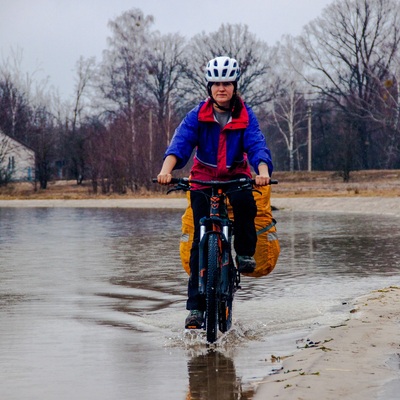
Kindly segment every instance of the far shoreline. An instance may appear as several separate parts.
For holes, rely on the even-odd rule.
[[[280,211],[303,212],[319,212],[350,213],[365,214],[384,215],[400,217],[400,197],[360,197],[354,196],[351,197],[272,197],[271,202],[275,213]],[[187,206],[187,201],[185,197],[179,198],[149,198],[124,199],[83,199],[77,200],[73,199],[69,200],[61,199],[26,199],[0,200],[0,208],[117,208],[168,209],[180,209],[184,210]]]

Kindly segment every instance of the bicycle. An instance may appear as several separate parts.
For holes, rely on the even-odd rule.
[[[232,251],[233,223],[229,217],[227,205],[227,195],[233,191],[242,190],[254,190],[255,180],[248,178],[240,178],[227,181],[206,181],[187,178],[172,178],[170,183],[176,186],[167,190],[167,194],[173,191],[189,191],[191,182],[211,188],[209,216],[203,217],[200,221],[199,266],[199,293],[204,296],[206,300],[205,323],[203,327],[206,331],[206,338],[208,343],[213,343],[217,340],[218,328],[223,334],[231,328],[232,322],[232,308],[234,295],[240,287],[240,274],[233,260]],[[157,178],[152,180],[157,183]],[[277,180],[270,183],[277,183]]]

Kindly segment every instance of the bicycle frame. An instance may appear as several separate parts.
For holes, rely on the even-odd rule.
[[[209,217],[203,217],[200,221],[200,235],[199,254],[202,255],[206,254],[208,239],[209,235],[216,235],[218,239],[218,245],[220,261],[219,264],[221,266],[219,282],[217,289],[217,295],[229,295],[229,268],[233,263],[231,253],[232,229],[232,222],[228,216],[226,201],[226,193],[220,188],[212,187],[212,193],[210,199],[210,213]],[[204,256],[199,258],[199,291],[203,296],[206,292],[206,281],[207,261]]]

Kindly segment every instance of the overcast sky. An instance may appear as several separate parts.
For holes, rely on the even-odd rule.
[[[106,47],[106,39],[110,32],[107,25],[108,21],[133,8],[139,8],[147,15],[153,15],[155,19],[153,30],[159,30],[162,34],[178,32],[188,38],[203,31],[207,33],[216,31],[222,23],[240,23],[248,25],[250,31],[270,45],[274,45],[285,34],[300,35],[303,26],[320,15],[322,10],[334,0],[153,0],[0,0],[0,55],[2,60],[10,55],[12,49],[23,50],[23,71],[30,74],[35,73],[36,80],[49,77],[50,84],[59,90],[60,95],[65,99],[71,96],[74,85],[74,69],[77,61],[81,55],[87,58],[95,55],[97,61],[101,60],[102,52]]]

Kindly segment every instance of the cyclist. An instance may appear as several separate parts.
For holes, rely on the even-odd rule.
[[[250,164],[256,173],[256,184],[261,186],[269,184],[273,168],[270,151],[252,109],[244,103],[237,91],[237,85],[240,74],[239,64],[235,59],[221,55],[208,62],[205,75],[209,97],[189,112],[177,128],[170,144],[165,153],[162,167],[157,179],[160,184],[168,184],[171,180],[173,170],[183,168],[189,160],[194,149],[196,150],[190,175],[193,179],[206,180],[228,180],[244,177],[251,177]],[[236,261],[240,272],[252,272],[255,267],[254,256],[257,238],[254,221],[257,211],[256,205],[251,191],[245,190],[229,193],[229,200],[233,210],[234,222]],[[188,285],[188,298],[186,307],[190,312],[185,322],[185,328],[198,329],[202,327],[205,308],[205,299],[198,293],[199,228],[200,219],[209,214],[209,199],[206,188],[192,183],[190,197],[193,213],[195,232],[190,257],[190,268],[191,272]]]

